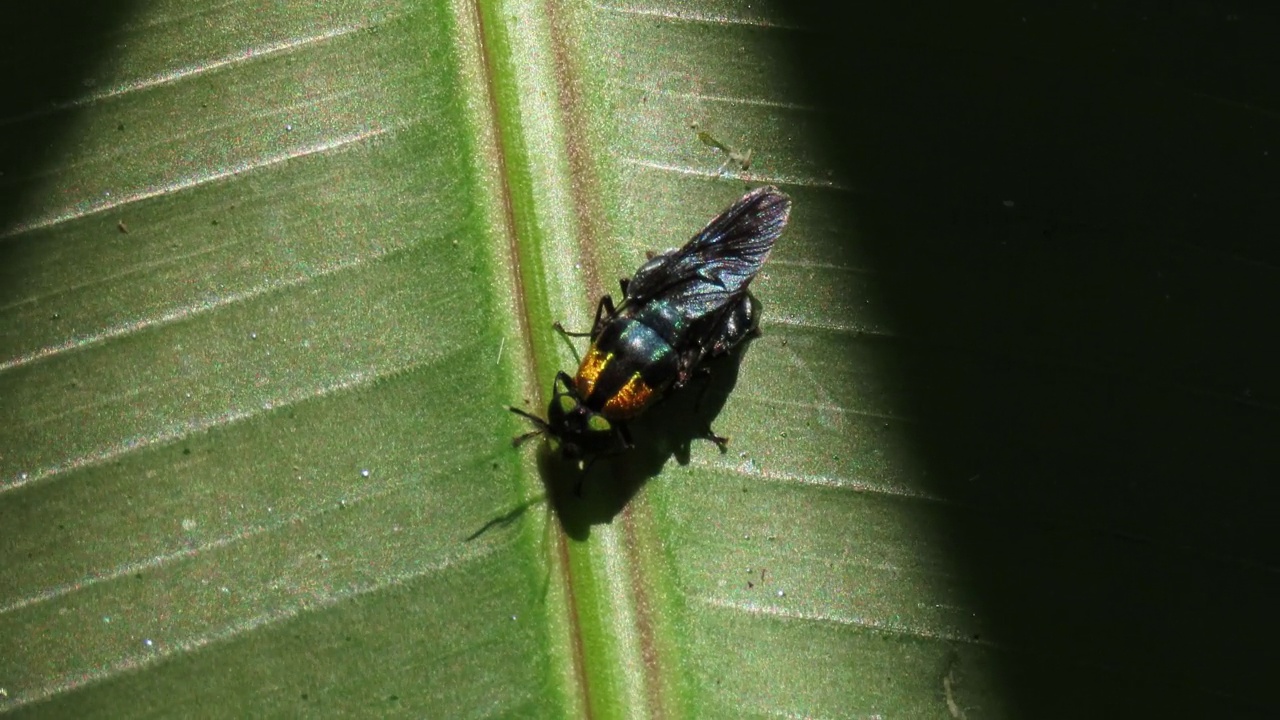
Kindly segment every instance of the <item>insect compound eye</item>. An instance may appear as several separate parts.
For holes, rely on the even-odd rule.
[[[611,424],[608,419],[598,414],[592,414],[589,418],[587,423],[589,431],[596,432],[609,432],[612,428]]]
[[[567,395],[560,395],[557,399],[560,412],[564,414],[569,414],[573,412],[578,405],[578,401],[574,397]]]

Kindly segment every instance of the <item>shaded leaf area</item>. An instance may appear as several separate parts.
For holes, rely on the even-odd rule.
[[[1280,187],[1275,155],[1275,48],[1258,29],[1275,27],[1275,11],[1204,6],[1194,11],[1156,11],[1142,4],[1041,14],[994,5],[892,11],[805,4],[784,10],[755,3],[604,3],[576,19],[592,31],[580,61],[591,83],[583,104],[618,120],[600,131],[616,236],[595,244],[603,279],[628,273],[651,250],[674,245],[751,182],[778,184],[796,199],[793,222],[755,288],[765,305],[764,336],[749,348],[716,429],[734,437],[729,456],[696,445],[689,467],[669,462],[624,512],[655,650],[671,662],[664,675],[670,705],[696,715],[1078,717],[1108,706],[1138,714],[1264,716],[1274,704],[1267,683],[1278,549],[1266,516],[1274,505],[1280,390],[1268,369],[1271,332],[1258,324],[1280,307],[1271,205]],[[754,157],[749,171],[717,173],[724,151],[696,140],[698,131]]]
[[[535,522],[465,540],[522,491],[508,439],[514,423],[495,410],[512,395],[515,351],[505,353],[507,276],[491,249],[502,232],[492,226],[478,143],[450,9],[394,3],[265,8],[249,2],[199,8],[160,2],[138,4],[110,22],[53,43],[75,56],[49,69],[86,78],[10,95],[0,149],[6,191],[0,245],[0,554],[0,705],[41,713],[288,714],[305,711],[477,715],[556,708],[564,697],[552,682],[560,640],[548,636],[544,539]],[[51,21],[38,30],[58,36],[63,26]]]
[[[843,78],[852,98],[879,111],[837,129],[876,141],[843,145],[842,162],[874,170],[876,193],[854,207],[884,270],[884,295],[914,346],[894,366],[911,389],[918,444],[927,455],[933,491],[964,507],[946,523],[977,594],[975,608],[994,625],[988,637],[1011,652],[1000,664],[1023,714],[1044,715],[1047,696],[1064,715],[1103,705],[1178,716],[1210,714],[1269,715],[1269,649],[1277,639],[1267,618],[1280,593],[1273,571],[1280,556],[1266,511],[1278,498],[1272,480],[1280,394],[1255,317],[1272,315],[1280,304],[1272,242],[1278,227],[1262,210],[1280,188],[1280,169],[1268,161],[1280,88],[1274,82],[1237,86],[1238,68],[1275,67],[1275,49],[1251,34],[1277,23],[1273,10],[1237,28],[1225,6],[1206,16],[1145,12],[1135,7],[1123,13],[1003,17],[995,13],[966,16],[847,18],[932,38],[955,38],[959,27],[980,40],[929,59],[865,38],[869,54],[889,57],[895,72],[876,75],[825,53],[799,56],[832,69],[818,88]],[[1085,672],[1097,678],[1097,693],[1060,692],[1064,677],[1079,682]],[[1089,53],[1101,45],[1116,49],[1107,61]]]

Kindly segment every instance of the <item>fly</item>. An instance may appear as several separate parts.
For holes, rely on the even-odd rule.
[[[640,415],[670,391],[686,385],[694,371],[706,361],[729,352],[758,330],[757,306],[748,289],[788,222],[792,199],[773,186],[764,186],[749,192],[717,216],[684,246],[655,255],[639,268],[630,279],[621,279],[622,301],[616,305],[608,294],[599,299],[591,332],[565,334],[590,337],[590,344],[574,376],[562,371],[556,375],[546,420],[514,407],[508,409],[532,421],[537,429],[514,438],[515,445],[541,434],[558,444],[563,458],[577,461],[627,449],[632,445],[626,423]],[[724,450],[727,440],[708,431],[708,437]]]

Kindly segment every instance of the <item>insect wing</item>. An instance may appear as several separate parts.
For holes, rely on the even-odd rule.
[[[627,285],[627,304],[637,305],[659,297],[682,309],[686,315],[698,316],[718,309],[743,290],[759,271],[788,220],[791,206],[790,198],[772,186],[764,186],[748,193],[715,218],[683,247],[657,256],[640,268]]]

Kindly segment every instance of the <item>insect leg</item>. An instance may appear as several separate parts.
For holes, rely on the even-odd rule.
[[[727,452],[727,447],[730,439],[728,437],[716,435],[708,423],[708,425],[705,430],[704,438],[713,442],[717,445],[722,454]]]
[[[614,316],[617,312],[610,295],[604,295],[598,304],[591,334],[593,337],[600,332],[605,321]]]
[[[616,314],[616,309],[610,295],[603,295],[598,303],[591,332],[577,332],[569,331],[558,321],[553,324],[553,328],[563,335],[570,337],[594,337],[599,331],[602,324],[602,318],[606,319]]]
[[[679,354],[677,361],[677,370],[676,377],[671,387],[674,390],[684,387],[694,375],[705,375],[708,369],[701,364],[708,352],[699,343]]]

